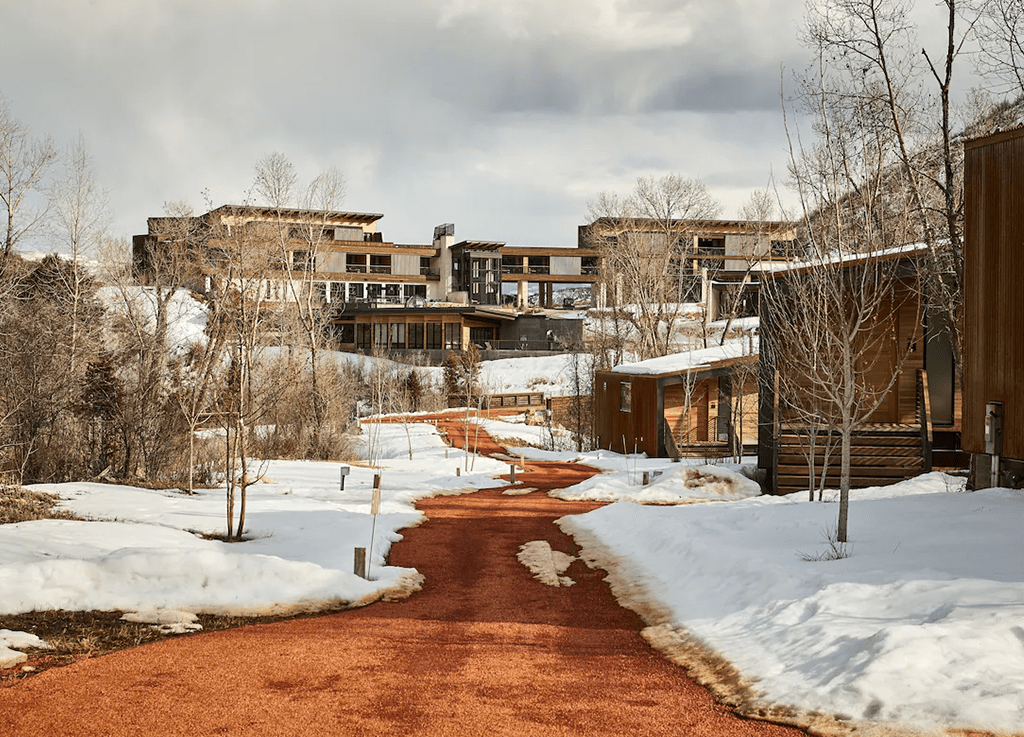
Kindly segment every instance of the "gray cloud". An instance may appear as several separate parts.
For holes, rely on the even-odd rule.
[[[704,3],[669,0],[509,0],[378,0],[165,0],[160,3],[34,1],[30,3],[0,2],[0,88],[17,116],[35,131],[65,142],[82,132],[110,194],[117,233],[140,232],[166,201],[184,198],[201,208],[203,189],[219,204],[244,198],[256,159],[274,149],[290,157],[305,180],[332,164],[346,173],[350,188],[345,207],[385,213],[385,236],[404,242],[426,242],[435,223],[455,221],[460,235],[513,242],[572,244],[589,200],[603,189],[629,188],[637,177],[672,172],[708,178],[729,208],[785,165],[778,97],[778,66],[796,59],[794,16],[781,15],[767,0]]]

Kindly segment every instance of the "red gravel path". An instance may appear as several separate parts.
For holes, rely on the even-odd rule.
[[[557,501],[542,491],[576,483],[591,472],[576,465],[532,463],[523,483],[543,490],[523,496],[507,496],[493,490],[420,502],[430,521],[409,531],[391,553],[392,564],[417,568],[427,577],[424,589],[405,601],[375,605],[339,614],[172,639],[45,672],[0,690],[0,737],[19,735],[616,735],[780,735],[800,732],[734,717],[676,667],[649,649],[638,634],[643,624],[635,615],[617,606],[602,579],[603,574],[575,561],[566,573],[578,583],[558,589],[540,584],[515,558],[520,544],[544,538],[556,549],[575,554],[576,546],[551,523],[559,516],[586,511],[597,505]],[[458,443],[458,426],[450,425],[450,437]]]

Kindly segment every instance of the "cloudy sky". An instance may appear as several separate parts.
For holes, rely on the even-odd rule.
[[[184,200],[201,210],[206,190],[215,205],[243,201],[257,159],[275,150],[288,156],[305,182],[331,165],[343,171],[348,183],[344,209],[385,214],[379,226],[388,241],[429,243],[434,225],[454,221],[457,239],[485,239],[532,245],[573,245],[590,201],[600,190],[627,192],[638,177],[675,173],[704,180],[732,218],[753,189],[766,186],[772,173],[783,181],[787,155],[780,100],[781,69],[802,68],[804,52],[795,41],[803,3],[795,0],[136,0],[0,0],[0,90],[15,118],[63,146],[82,134],[109,195],[115,235],[145,232],[146,217],[161,214],[165,201]]]

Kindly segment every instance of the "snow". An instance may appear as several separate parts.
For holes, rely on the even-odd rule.
[[[877,726],[898,723],[923,729],[978,728],[1017,731],[1024,721],[1024,551],[1006,543],[1017,539],[1024,522],[1024,496],[1000,489],[958,494],[959,480],[935,472],[895,486],[852,492],[849,558],[807,561],[831,549],[824,536],[836,525],[837,504],[806,501],[806,493],[780,497],[756,497],[730,503],[654,507],[623,501],[559,523],[583,545],[582,558],[614,560],[613,584],[631,607],[650,614],[653,640],[672,632],[693,637],[737,668],[743,676],[750,709],[782,704],[800,713],[820,712]]]
[[[0,670],[10,668],[28,659],[26,655],[19,651],[23,649],[32,648],[45,649],[49,647],[44,641],[32,634],[4,629],[0,629]]]
[[[205,341],[205,330],[207,322],[206,307],[191,296],[186,289],[178,289],[169,299],[167,305],[167,343],[173,355],[182,355],[191,345]],[[154,330],[156,321],[156,299],[153,287],[133,286],[123,287],[103,287],[97,290],[97,296],[112,312],[124,315],[136,315],[149,330]]]
[[[619,365],[610,370],[614,372],[636,375],[656,375],[670,373],[683,373],[708,367],[717,362],[749,355],[757,355],[759,348],[759,337],[753,336],[728,341],[723,345],[672,354],[635,363]]]
[[[740,674],[731,685],[696,667],[713,688],[731,689],[741,708],[803,723],[845,724],[866,734],[899,724],[930,732],[951,729],[1019,731],[1024,717],[1024,550],[1016,542],[1024,525],[1024,494],[1000,489],[963,493],[962,480],[934,472],[900,484],[852,492],[848,557],[829,560],[828,533],[836,524],[835,492],[827,492],[825,502],[809,502],[804,493],[783,497],[761,497],[740,464],[625,456],[607,451],[511,449],[529,459],[585,463],[605,473],[556,494],[564,498],[608,501],[596,511],[559,520],[581,546],[580,558],[608,569],[613,592],[647,619],[646,637],[677,657],[698,651],[711,661],[719,657]],[[375,464],[353,464],[341,491],[340,464],[276,460],[260,466],[266,477],[249,490],[246,542],[227,543],[209,536],[224,531],[224,489],[200,490],[196,495],[80,482],[31,488],[57,493],[85,521],[49,520],[0,525],[0,614],[46,609],[116,610],[158,626],[188,628],[198,613],[261,614],[354,605],[414,591],[422,579],[416,570],[387,565],[387,554],[404,529],[424,521],[412,504],[418,498],[504,485],[494,475],[508,472],[508,461],[468,457],[447,447],[430,424],[364,424],[363,451]],[[492,391],[560,386],[567,367],[565,356],[485,362]],[[545,541],[530,541],[520,557],[541,580],[565,586],[570,557],[556,554]],[[550,448],[549,431],[516,420],[481,422],[493,435]],[[32,636],[0,629],[0,667],[12,667],[25,658],[19,650],[45,645]],[[372,548],[369,581],[352,574],[353,547]],[[373,479],[381,473],[382,503],[372,542],[370,507]]]
[[[41,520],[0,526],[0,615],[43,610],[110,610],[134,612],[168,611],[254,615],[363,604],[382,596],[407,593],[417,588],[422,577],[413,569],[387,566],[386,557],[391,545],[402,538],[398,530],[419,524],[424,517],[412,506],[417,498],[501,485],[494,475],[507,472],[507,464],[487,458],[467,459],[463,452],[447,448],[431,424],[372,426],[380,468],[353,465],[340,491],[341,463],[272,460],[262,467],[266,477],[248,490],[246,541],[234,544],[207,537],[225,532],[224,489],[200,489],[193,497],[180,492],[91,483],[39,484],[29,488],[61,495],[63,507],[88,520]],[[354,547],[372,548],[369,581],[352,574]],[[382,502],[372,542],[370,506],[374,476],[381,473]],[[408,459],[411,439],[414,459]]]
[[[759,485],[736,470],[725,465],[710,465],[695,461],[691,465],[684,462],[666,465],[664,458],[654,463],[629,462],[623,470],[593,477],[581,483],[553,493],[559,498],[568,500],[617,501],[627,500],[647,504],[681,504],[699,501],[730,501],[761,495]],[[643,475],[648,474],[649,484],[643,486]]]

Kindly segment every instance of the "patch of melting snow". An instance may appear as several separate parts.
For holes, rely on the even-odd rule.
[[[121,617],[121,621],[149,624],[154,628],[165,634],[181,634],[201,630],[203,626],[197,622],[197,614],[177,610],[163,609],[144,609],[137,612],[127,612]]]
[[[537,491],[537,488],[527,487],[521,488],[512,488],[502,491],[503,495],[517,496],[518,495],[525,495]]]
[[[575,581],[569,577],[562,575],[577,557],[553,550],[547,541],[540,540],[528,542],[521,546],[517,558],[521,563],[531,571],[538,580],[547,585],[557,587],[574,585]]]
[[[49,649],[49,645],[35,635],[24,632],[0,629],[0,669],[7,669],[27,660],[28,656],[19,649],[28,648]]]

